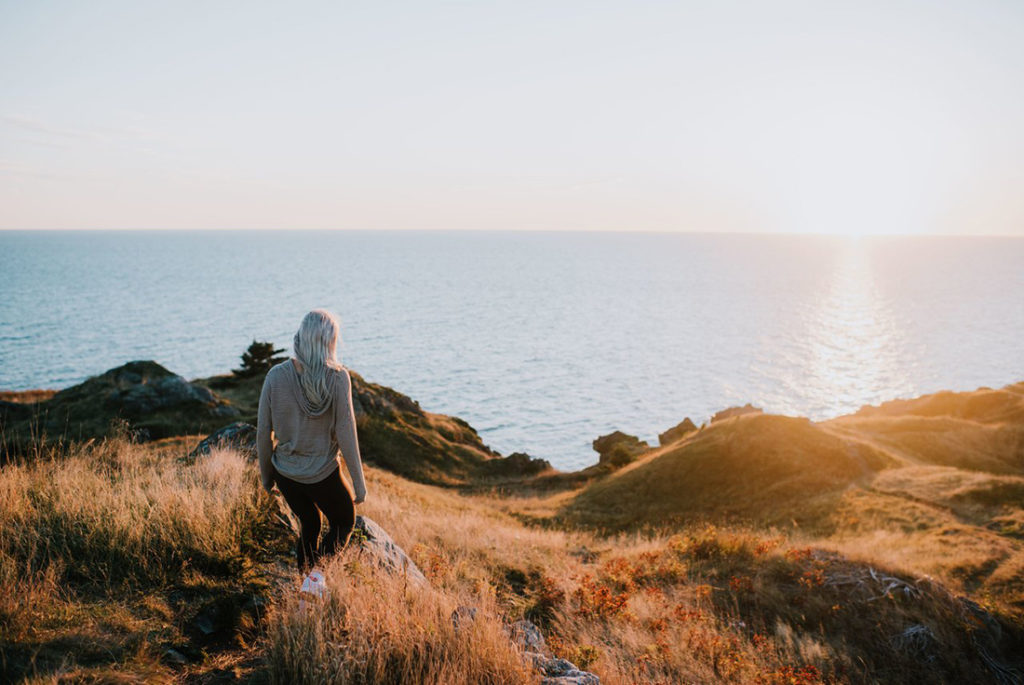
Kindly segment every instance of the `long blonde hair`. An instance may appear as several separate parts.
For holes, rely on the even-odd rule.
[[[296,358],[301,364],[302,370],[299,374],[300,385],[305,403],[304,409],[307,413],[315,415],[322,413],[331,405],[334,389],[333,384],[335,375],[332,371],[340,370],[341,366],[336,357],[338,347],[340,340],[340,327],[337,317],[332,313],[323,309],[316,309],[305,315],[293,339],[293,350]]]

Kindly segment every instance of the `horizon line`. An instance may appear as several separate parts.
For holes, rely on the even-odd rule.
[[[195,233],[208,232],[351,232],[368,233],[377,232],[398,233],[507,233],[664,234],[759,236],[793,236],[849,238],[917,237],[980,238],[1024,238],[1024,233],[954,233],[946,232],[930,233],[922,232],[834,233],[830,232],[702,230],[643,229],[561,228],[364,228],[295,227],[291,228],[277,227],[206,227],[202,228],[162,227],[107,227],[103,228],[91,227],[68,228],[64,227],[20,228],[0,226],[0,233],[44,233],[75,232],[112,233],[116,232],[133,233],[152,232],[156,233],[187,232]]]

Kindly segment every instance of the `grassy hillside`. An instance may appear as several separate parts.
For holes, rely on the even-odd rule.
[[[705,683],[1020,682],[1024,671],[1024,465],[1020,384],[995,391],[948,393],[884,405],[826,422],[757,413],[724,419],[645,452],[625,467],[597,466],[571,475],[539,471],[525,459],[497,459],[468,425],[456,418],[430,414],[400,393],[356,379],[360,439],[368,459],[369,500],[359,510],[381,524],[424,570],[431,587],[419,588],[379,570],[351,547],[327,565],[333,599],[305,612],[298,607],[290,530],[279,500],[259,490],[255,465],[241,454],[220,449],[195,461],[187,457],[197,435],[140,444],[129,423],[98,440],[70,444],[35,441],[26,454],[0,467],[0,681],[214,682],[231,678],[251,682],[513,683],[539,681],[503,631],[515,619],[537,623],[553,652],[600,676],[603,683]],[[253,410],[258,381],[221,378],[199,382],[244,418]],[[450,616],[459,607],[477,608],[473,627],[457,630]]]
[[[922,581],[860,551],[859,559],[791,534],[685,524],[671,534],[602,536],[595,533],[526,526],[507,511],[517,500],[463,495],[368,467],[370,499],[359,511],[382,524],[425,572],[431,587],[419,588],[378,570],[350,548],[327,566],[333,599],[309,612],[298,609],[287,534],[274,501],[258,488],[255,465],[233,452],[219,451],[193,462],[185,458],[188,440],[141,445],[116,437],[28,463],[5,465],[0,472],[2,542],[0,546],[0,680],[210,682],[229,678],[251,682],[514,683],[538,681],[503,632],[502,625],[524,617],[537,623],[554,652],[599,675],[604,683],[662,683],[989,682],[1024,653],[1021,629],[999,606],[960,600],[940,581]],[[478,609],[472,629],[457,632],[449,616],[460,605]],[[821,482],[862,471],[856,462],[841,465]],[[974,487],[965,482],[950,501]]]
[[[551,505],[552,520],[608,531],[641,530],[663,531],[701,522],[741,524],[763,529],[777,528],[856,558],[876,560],[907,573],[934,575],[956,591],[969,592],[1015,616],[1024,616],[1024,383],[997,390],[983,389],[973,393],[944,393],[862,409],[857,414],[819,423],[773,415],[746,415],[719,422],[641,458],[638,462]]]
[[[855,445],[805,419],[759,414],[752,414],[720,421],[676,443],[653,452],[628,467],[585,488],[564,511],[564,517],[572,522],[613,530],[652,527],[663,529],[700,520],[747,522],[753,520],[767,525],[797,522],[803,524],[815,523],[851,483],[864,480],[890,463],[887,454],[867,446]]]

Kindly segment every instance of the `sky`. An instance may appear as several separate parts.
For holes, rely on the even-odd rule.
[[[477,1],[441,2],[65,2],[0,0],[0,229],[234,229],[257,228],[584,230],[895,234],[1024,235],[1024,3],[1017,0],[662,2]]]

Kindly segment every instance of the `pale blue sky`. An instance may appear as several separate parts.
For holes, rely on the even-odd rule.
[[[346,3],[174,2],[0,2],[0,228],[303,228],[520,229],[1024,234],[1024,3],[1015,1],[911,2],[528,2]]]

